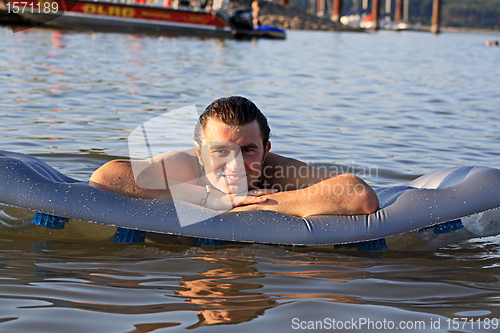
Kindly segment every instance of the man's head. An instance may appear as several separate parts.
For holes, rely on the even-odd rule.
[[[218,99],[211,103],[200,116],[197,124],[195,128],[194,137],[195,141],[200,145],[202,144],[202,139],[203,135],[202,130],[205,130],[209,119],[213,119],[218,120],[223,123],[230,126],[240,127],[255,121],[258,123],[263,142],[263,146],[265,147],[269,141],[271,131],[267,121],[267,118],[253,102],[244,97],[236,96]]]
[[[270,130],[266,118],[252,102],[243,97],[230,97],[218,99],[208,106],[201,116],[194,133],[196,151],[200,162],[210,183],[219,190],[226,193],[244,193],[250,188],[259,186],[262,164],[270,148]]]

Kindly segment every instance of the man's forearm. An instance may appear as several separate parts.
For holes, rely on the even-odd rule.
[[[171,194],[167,187],[163,189],[149,189],[144,186],[142,187],[137,185],[130,162],[129,160],[114,160],[107,163],[94,172],[89,181],[89,185],[98,188],[126,196],[135,198],[152,199],[156,198],[161,199],[171,199]],[[156,180],[165,183],[165,179],[155,176]]]
[[[239,208],[236,210],[269,210],[291,215],[302,217],[313,215],[325,215],[329,214],[342,215],[370,214],[378,209],[378,199],[373,189],[358,177],[350,174],[343,174],[336,177],[325,180],[306,188],[298,190],[267,195],[268,201],[262,204]]]
[[[207,193],[205,187],[180,182],[168,181],[164,178],[146,170],[139,175],[137,181],[133,174],[130,161],[125,160],[118,160],[105,166],[102,170],[93,174],[89,183],[91,186],[113,192],[122,195],[135,198],[148,199],[169,199],[180,200],[197,204],[207,197]]]

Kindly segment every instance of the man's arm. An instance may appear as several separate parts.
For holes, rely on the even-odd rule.
[[[303,189],[275,193],[265,196],[268,200],[264,203],[242,207],[237,207],[232,211],[257,210],[268,210],[290,215],[302,217],[313,215],[346,215],[369,214],[374,212],[379,208],[378,199],[373,189],[358,177],[351,174],[341,174],[341,175],[325,180]]]
[[[278,188],[281,192],[264,196],[268,199],[265,203],[243,207],[239,207],[233,210],[239,211],[246,210],[271,210],[285,214],[303,217],[313,215],[322,215],[326,214],[345,215],[370,214],[379,208],[378,197],[371,187],[358,177],[351,174],[343,174],[317,169],[300,161],[273,154],[266,161],[265,167],[274,172],[266,174],[263,169],[263,180],[267,182],[264,186],[272,188]]]
[[[135,198],[152,199],[172,199],[172,195],[168,187],[167,178],[168,174],[175,175],[175,180],[181,182],[191,184],[195,178],[192,166],[191,168],[188,154],[181,152],[168,152],[149,160],[113,160],[103,165],[92,174],[88,184],[94,187],[113,192],[118,194]]]

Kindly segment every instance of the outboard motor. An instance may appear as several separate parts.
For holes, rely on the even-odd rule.
[[[250,8],[244,8],[242,9],[238,9],[233,11],[229,17],[229,20],[232,25],[237,29],[246,30],[253,30],[253,24],[252,9]]]

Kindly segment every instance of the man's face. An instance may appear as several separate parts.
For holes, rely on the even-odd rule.
[[[246,193],[249,188],[258,186],[263,161],[270,148],[270,142],[264,148],[258,122],[254,121],[240,127],[229,126],[218,120],[214,119],[209,119],[205,129],[201,148],[196,142],[195,144],[200,163],[204,169],[208,179],[213,186],[224,193]]]

